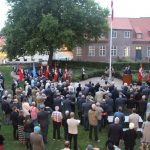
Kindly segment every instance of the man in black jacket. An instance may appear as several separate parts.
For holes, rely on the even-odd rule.
[[[41,131],[41,135],[42,133],[44,143],[47,144],[47,142],[48,128],[49,121],[48,114],[49,113],[44,110],[46,108],[44,107],[46,106],[42,105],[40,107],[40,112],[38,114],[37,119],[38,117],[38,122],[40,125]]]
[[[119,123],[120,119],[117,117],[116,116],[114,124],[109,125],[108,134],[108,139],[112,141],[113,143],[113,145],[119,146],[119,143],[122,138],[123,134],[123,129],[121,125]]]

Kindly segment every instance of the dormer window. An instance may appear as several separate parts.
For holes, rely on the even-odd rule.
[[[142,39],[142,33],[137,33],[136,36],[137,39]]]

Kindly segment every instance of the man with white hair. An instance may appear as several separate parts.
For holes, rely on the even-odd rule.
[[[129,129],[124,132],[123,137],[124,142],[125,146],[125,150],[134,150],[134,147],[137,136],[136,129],[135,131],[134,126],[135,128],[134,123],[130,123],[129,125]]]
[[[89,139],[92,139],[92,132],[94,128],[94,135],[95,141],[99,142],[98,137],[98,120],[97,116],[96,105],[94,104],[92,104],[91,108],[88,113],[89,125],[89,131],[90,129],[89,134]]]
[[[55,106],[55,111],[53,111],[51,116],[53,123],[53,140],[55,140],[56,138],[56,132],[57,134],[57,139],[59,139],[60,140],[61,139],[60,134],[60,129],[63,117],[61,112],[59,110],[59,106]]]
[[[120,122],[120,119],[117,117],[116,117],[113,124],[110,124],[108,130],[108,139],[112,141],[113,145],[119,146],[119,143],[122,138],[123,134],[123,129],[119,122]]]

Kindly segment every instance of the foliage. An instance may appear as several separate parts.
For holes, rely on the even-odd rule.
[[[94,37],[96,39],[105,34],[107,34],[108,28],[107,22],[108,10],[101,7],[93,0],[49,0],[7,0],[7,1],[11,7],[11,9],[8,14],[8,19],[5,27],[3,30],[3,32],[6,37],[6,44],[5,49],[7,52],[9,58],[13,58],[17,56],[20,56],[28,54],[32,55],[38,52],[42,53],[45,51],[49,51],[50,56],[52,60],[54,50],[61,47],[64,45],[71,49],[78,45],[79,46],[88,41],[89,39]],[[87,40],[84,35],[88,35],[88,39]]]

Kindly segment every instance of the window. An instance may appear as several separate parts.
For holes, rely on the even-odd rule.
[[[114,31],[113,29],[112,34],[112,38],[117,38],[117,31]]]
[[[105,56],[106,54],[106,46],[100,46],[99,49],[99,56]]]
[[[89,56],[95,56],[95,46],[89,46]]]
[[[130,47],[128,46],[126,46],[124,50],[124,57],[129,57],[130,55]]]
[[[124,34],[124,38],[130,38],[130,31],[125,31]]]
[[[111,56],[117,56],[117,47],[116,46],[112,46],[111,52]]]
[[[148,47],[147,50],[147,56],[150,57],[150,47]]]
[[[82,56],[82,51],[81,47],[76,47],[76,56]]]
[[[138,33],[136,34],[137,38],[137,39],[141,39],[142,37],[142,33]]]

